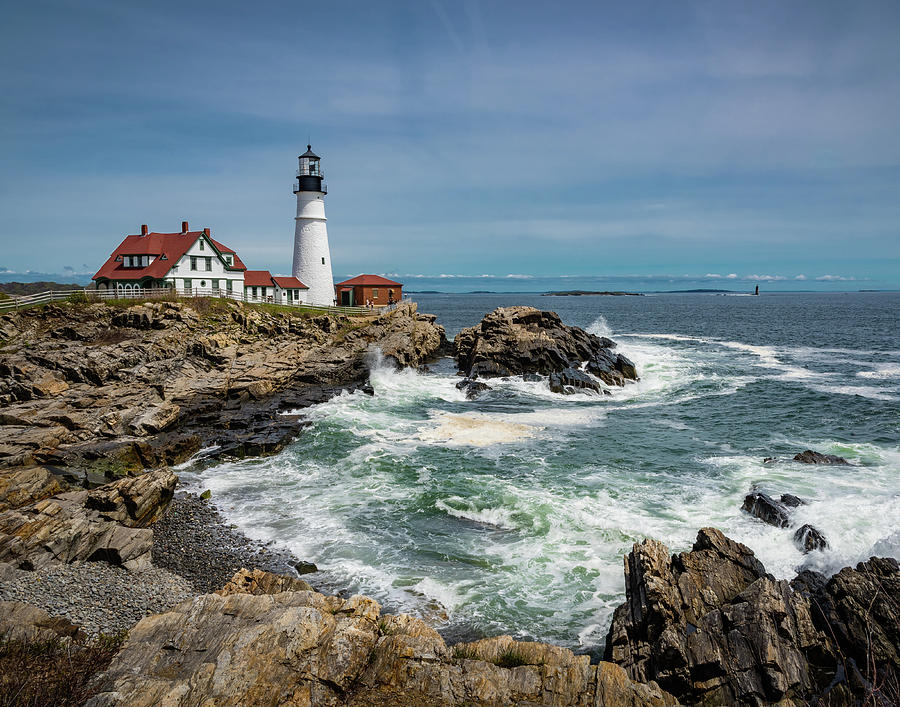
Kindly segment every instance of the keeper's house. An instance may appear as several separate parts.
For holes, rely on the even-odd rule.
[[[251,302],[265,302],[291,305],[302,304],[307,302],[309,288],[295,277],[289,277],[273,276],[268,270],[246,270],[244,274],[244,290],[245,300]]]
[[[389,305],[402,300],[402,284],[377,275],[363,274],[335,285],[336,301],[339,306],[365,306],[368,301],[377,306]]]
[[[149,233],[147,225],[142,225],[140,235],[130,235],[126,237],[92,279],[97,290],[113,290],[126,295],[139,295],[144,289],[173,288],[178,290],[240,296],[245,290],[245,266],[234,251],[211,237],[209,228],[190,232],[188,222],[183,221],[181,233]]]

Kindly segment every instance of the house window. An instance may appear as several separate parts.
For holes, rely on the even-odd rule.
[[[183,284],[184,282],[184,289],[188,291],[190,291],[192,286],[192,280],[190,279],[184,279]]]
[[[373,300],[377,300],[379,296],[379,292],[378,289],[373,289],[372,292],[372,298]]]
[[[226,291],[229,293],[233,292],[232,291],[232,281],[230,280],[226,280],[225,282],[226,286]]]
[[[116,263],[117,262],[122,262],[123,260],[123,256],[119,255],[115,258]]]
[[[212,258],[210,257],[206,257],[205,260],[205,270],[208,271],[212,271]]]
[[[232,256],[227,254],[223,256],[225,261],[228,266],[232,266],[233,265]]]
[[[197,262],[198,258],[195,256],[191,256],[190,259],[190,268],[193,272],[197,270]]]
[[[255,287],[251,287],[251,297],[254,299],[258,298],[257,297],[257,287],[253,286]]]
[[[214,290],[218,290],[219,288],[219,280],[217,279],[213,279],[212,282],[212,289]]]
[[[205,280],[201,280],[200,285],[201,288],[205,288],[207,283],[206,282]]]
[[[205,250],[204,244],[204,240],[202,239],[200,239],[199,244],[199,250],[203,251],[204,250]]]
[[[161,254],[159,258],[160,260],[165,261],[167,260],[167,258],[166,254]]]

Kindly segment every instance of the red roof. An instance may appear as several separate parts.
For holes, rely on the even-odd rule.
[[[254,286],[269,287],[273,286],[272,276],[270,272],[266,270],[246,270],[244,274],[244,286]]]
[[[336,286],[389,286],[402,287],[401,283],[376,275],[366,274],[362,274],[353,278],[336,284]]]
[[[301,282],[298,278],[294,277],[273,276],[272,278],[281,288],[304,289],[308,289],[308,287]]]
[[[160,279],[166,276],[170,270],[190,248],[200,236],[205,234],[203,230],[184,233],[150,233],[146,236],[138,235],[128,235],[119,245],[92,279],[140,280],[146,277]],[[153,259],[146,268],[125,268],[123,262],[117,262],[116,258],[125,255],[143,255],[160,256]],[[221,252],[233,255],[233,265],[229,270],[246,270],[245,266],[233,250],[210,238],[216,249]]]

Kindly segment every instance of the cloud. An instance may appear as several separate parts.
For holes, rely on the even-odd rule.
[[[853,277],[849,277],[838,275],[827,274],[814,278],[818,281],[854,281],[858,278]]]
[[[802,281],[807,279],[805,275],[803,274],[797,274],[794,279],[797,280]]]

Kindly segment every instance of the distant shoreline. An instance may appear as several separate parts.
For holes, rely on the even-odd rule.
[[[542,296],[644,296],[643,293],[620,291],[596,291],[574,290],[568,291],[555,291],[542,293]]]

